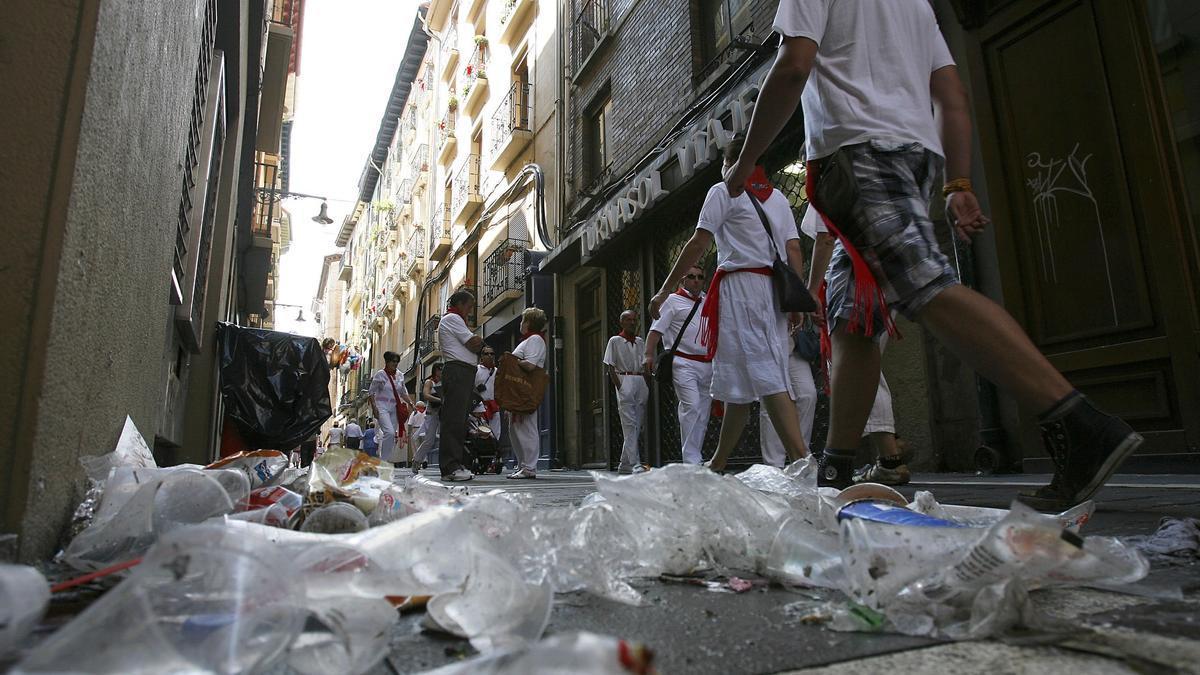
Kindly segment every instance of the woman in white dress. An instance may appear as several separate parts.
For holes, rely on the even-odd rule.
[[[786,315],[779,310],[770,273],[778,252],[785,255],[788,265],[804,278],[804,260],[788,198],[772,188],[761,165],[746,184],[746,192],[733,199],[722,181],[713,186],[706,197],[695,232],[680,253],[671,272],[651,302],[651,316],[658,318],[659,309],[689,269],[697,264],[715,240],[718,253],[718,269],[711,282],[701,314],[702,340],[713,363],[712,397],[727,404],[717,450],[709,465],[715,471],[722,471],[747,422],[752,403],[760,398],[784,445],[789,462],[808,455],[793,401],[797,393],[791,390],[788,359],[792,347],[788,323],[799,323],[800,315]],[[739,156],[743,139],[739,137],[731,141],[723,152],[727,171]],[[757,198],[771,225],[772,237],[768,236],[751,198]]]

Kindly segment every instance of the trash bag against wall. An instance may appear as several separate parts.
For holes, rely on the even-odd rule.
[[[315,338],[274,331],[248,328],[222,322],[218,330],[221,353],[221,388],[227,415],[234,419],[247,443],[253,447],[289,451],[318,432],[321,426],[332,414],[329,392],[329,367],[319,341]]]

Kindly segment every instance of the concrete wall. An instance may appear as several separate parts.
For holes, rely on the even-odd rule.
[[[163,351],[169,340],[170,310],[167,300],[187,127],[203,11],[202,0],[164,0],[152,3],[127,0],[101,2],[93,23],[89,13],[98,3],[23,3],[33,16],[45,17],[5,51],[44,65],[17,73],[22,90],[61,89],[73,58],[88,62],[85,101],[80,118],[53,114],[55,106],[46,101],[42,116],[27,118],[6,129],[10,138],[36,134],[43,153],[61,144],[58,161],[74,161],[65,220],[32,217],[21,225],[32,229],[42,222],[49,236],[62,238],[60,250],[46,243],[41,280],[54,284],[52,295],[37,298],[40,310],[50,310],[44,340],[30,334],[32,349],[46,351],[44,368],[30,357],[24,384],[37,409],[22,408],[21,415],[36,426],[18,438],[24,459],[13,464],[24,470],[29,490],[7,493],[25,504],[9,504],[5,526],[22,528],[21,557],[28,559],[51,554],[83,486],[78,457],[110,450],[128,413],[145,434],[161,427],[164,392]],[[62,196],[49,188],[49,175],[30,175],[28,195]],[[24,289],[38,274],[28,267],[16,286]],[[73,39],[68,28],[79,19],[86,19]],[[26,257],[38,260],[36,247]]]

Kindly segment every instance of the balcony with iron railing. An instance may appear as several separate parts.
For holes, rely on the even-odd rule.
[[[399,182],[396,193],[397,202],[396,207],[398,214],[397,221],[402,223],[411,221],[413,212],[413,182],[411,178],[405,178]]]
[[[341,264],[338,279],[344,282],[350,282],[353,277],[352,249],[347,249],[343,251]]]
[[[500,43],[509,46],[517,45],[530,25],[536,0],[505,0],[500,16],[501,30]]]
[[[449,235],[449,205],[444,205],[433,210],[430,221],[429,260],[433,262],[440,262],[444,260],[451,247],[451,241]]]
[[[429,149],[428,144],[423,143],[415,147],[411,152],[410,167],[410,174],[412,181],[413,189],[418,190],[426,184],[428,178],[429,164]]]
[[[492,118],[491,170],[504,171],[530,142],[533,136],[531,129],[531,101],[529,84],[518,81],[513,83],[508,93],[498,107]]]
[[[462,103],[466,114],[473,117],[478,111],[487,97],[488,87],[487,71],[488,59],[488,45],[486,36],[479,35],[474,38],[474,50],[464,66],[462,74]]]
[[[501,241],[484,260],[483,269],[483,294],[479,301],[484,316],[493,316],[495,312],[510,302],[521,297],[524,293],[525,277],[530,258],[528,252],[530,243],[526,240],[509,238]]]
[[[575,18],[572,35],[573,39],[573,72],[577,77],[590,62],[592,56],[608,36],[610,25],[609,0],[587,0]]]
[[[442,51],[442,80],[449,80],[454,72],[454,68],[457,66],[459,58],[458,43],[459,41],[457,23],[452,19],[443,36]]]
[[[440,342],[438,336],[438,328],[440,321],[440,316],[435,315],[427,320],[422,331],[422,336],[420,348],[420,357],[422,362],[426,364],[432,363],[441,357],[440,346]]]
[[[258,198],[251,223],[252,233],[256,245],[267,247],[271,246],[272,224],[276,217],[275,205],[280,200],[276,192],[279,188],[278,176],[279,169],[278,165],[261,162],[255,162],[255,184],[258,189]]]
[[[455,104],[450,107],[438,125],[438,153],[439,162],[444,165],[450,163],[455,156],[457,148],[457,99],[452,97],[451,102]]]
[[[404,268],[407,274],[412,275],[416,275],[423,272],[427,251],[425,241],[425,230],[421,227],[415,227],[409,237],[405,248],[407,256],[404,262]]]
[[[455,176],[452,184],[450,218],[452,224],[459,226],[465,226],[466,222],[475,212],[483,202],[480,192],[480,159],[478,155],[473,154],[468,157]]]

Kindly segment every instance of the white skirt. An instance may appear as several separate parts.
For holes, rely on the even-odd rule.
[[[723,277],[719,292],[719,329],[717,351],[714,359],[711,394],[714,399],[736,404],[749,403],[770,395],[786,392],[795,401],[788,374],[788,356],[792,347],[787,328],[787,316],[778,310],[771,277],[751,272],[739,272]]]

